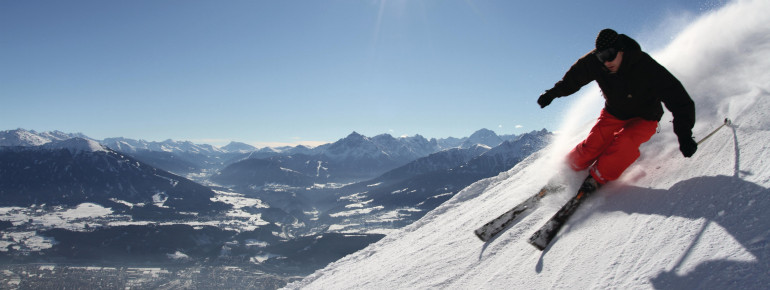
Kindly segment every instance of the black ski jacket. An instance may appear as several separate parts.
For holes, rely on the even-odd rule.
[[[674,131],[679,138],[691,138],[695,119],[695,110],[694,103],[681,83],[666,69],[646,53],[642,51],[638,43],[628,36],[621,34],[620,39],[624,44],[624,53],[618,73],[612,73],[598,60],[593,51],[582,57],[569,69],[562,79],[545,93],[552,97],[562,97],[570,95],[576,92],[582,87],[592,81],[596,81],[601,89],[605,99],[605,110],[617,118],[623,120],[639,117],[648,120],[659,121],[663,114],[662,102],[674,117]]]

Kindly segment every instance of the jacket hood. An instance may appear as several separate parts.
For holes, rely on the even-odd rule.
[[[619,37],[623,44],[623,60],[620,67],[619,72],[623,71],[628,67],[638,62],[639,58],[642,54],[641,47],[638,42],[624,34],[620,34]]]

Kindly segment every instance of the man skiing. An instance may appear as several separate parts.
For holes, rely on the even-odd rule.
[[[571,95],[592,81],[596,81],[601,89],[605,99],[605,105],[597,121],[586,138],[569,152],[566,159],[569,166],[576,171],[589,170],[589,174],[576,194],[537,231],[529,239],[529,243],[541,250],[545,249],[582,202],[603,184],[617,179],[640,155],[639,147],[654,135],[663,113],[662,104],[673,114],[673,129],[678,138],[680,150],[685,157],[690,157],[697,151],[697,144],[692,137],[692,131],[695,121],[694,103],[682,85],[671,73],[643,51],[636,41],[611,29],[604,29],[598,35],[595,43],[596,49],[581,57],[553,87],[541,95],[537,101],[541,108],[548,106],[555,98]],[[530,209],[545,195],[560,188],[547,185],[536,194],[474,231],[482,241],[489,241],[502,231],[524,212]]]
[[[562,79],[538,98],[537,102],[543,108],[547,106],[556,98],[571,95],[593,80],[597,82],[605,99],[605,105],[597,121],[586,138],[570,151],[567,157],[567,163],[575,171],[589,169],[589,175],[581,188],[591,191],[610,181],[616,180],[640,155],[639,146],[653,137],[663,113],[662,102],[673,115],[673,129],[678,138],[680,151],[686,157],[690,157],[697,151],[697,144],[692,137],[692,131],[695,121],[695,112],[694,103],[680,82],[665,68],[644,52],[636,41],[611,29],[603,29],[598,35],[595,42],[596,49],[581,57],[566,73]]]

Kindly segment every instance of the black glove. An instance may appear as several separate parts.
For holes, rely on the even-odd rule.
[[[541,107],[542,108],[543,108],[549,105],[555,98],[547,93],[543,93],[538,99],[537,102]]]
[[[680,136],[679,140],[680,148],[681,153],[682,152],[683,156],[688,158],[692,156],[697,151],[697,147],[698,145],[692,137],[687,137],[681,138]]]

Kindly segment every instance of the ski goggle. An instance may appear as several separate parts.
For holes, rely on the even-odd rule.
[[[595,52],[595,54],[598,60],[603,63],[606,62],[611,62],[617,57],[618,51],[616,48],[612,47],[606,49],[601,51]]]

